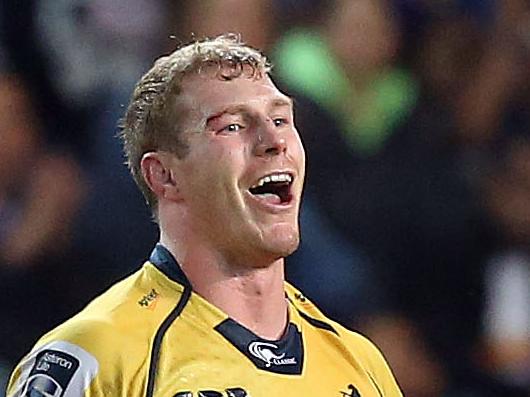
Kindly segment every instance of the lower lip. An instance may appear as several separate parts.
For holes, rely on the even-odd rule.
[[[287,201],[280,203],[273,203],[269,201],[265,198],[263,198],[258,195],[254,195],[247,191],[246,190],[246,195],[250,197],[251,201],[257,204],[264,209],[265,209],[272,213],[280,213],[288,211],[293,207],[295,202],[294,198],[292,194],[289,195],[289,199]]]

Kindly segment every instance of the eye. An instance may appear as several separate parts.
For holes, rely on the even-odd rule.
[[[288,119],[284,118],[277,118],[273,119],[273,122],[276,127],[281,127],[279,126],[287,125],[288,123]]]
[[[228,125],[221,130],[221,132],[230,132],[230,133],[234,132],[238,132],[244,128],[242,125],[235,123],[233,123]]]

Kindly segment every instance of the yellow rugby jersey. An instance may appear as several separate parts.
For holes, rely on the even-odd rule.
[[[262,339],[192,291],[191,285],[169,251],[158,244],[149,259],[137,272],[115,285],[93,301],[81,312],[43,337],[14,370],[6,396],[100,397],[108,396],[185,397],[261,397],[284,396],[355,397],[397,397],[402,395],[390,370],[381,354],[370,341],[328,319],[300,293],[286,282],[285,288],[289,311],[289,323],[283,338],[274,341]]]

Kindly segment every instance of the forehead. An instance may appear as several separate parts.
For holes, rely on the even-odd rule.
[[[290,103],[290,99],[278,89],[267,74],[260,77],[250,77],[244,74],[231,80],[223,80],[216,76],[215,73],[207,72],[209,73],[194,73],[185,77],[182,82],[181,87],[181,99],[183,106],[193,113],[197,111],[204,113],[218,112],[230,107],[242,105],[251,109],[254,107],[270,106],[280,100],[286,101]]]

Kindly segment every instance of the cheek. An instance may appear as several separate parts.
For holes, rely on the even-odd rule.
[[[244,169],[245,162],[244,149],[226,140],[219,142],[213,142],[206,148],[201,148],[193,153],[193,160],[189,163],[184,171],[184,177],[190,181],[196,191],[201,191],[200,195],[212,196],[213,194],[218,195],[227,195],[229,190],[233,187]]]

